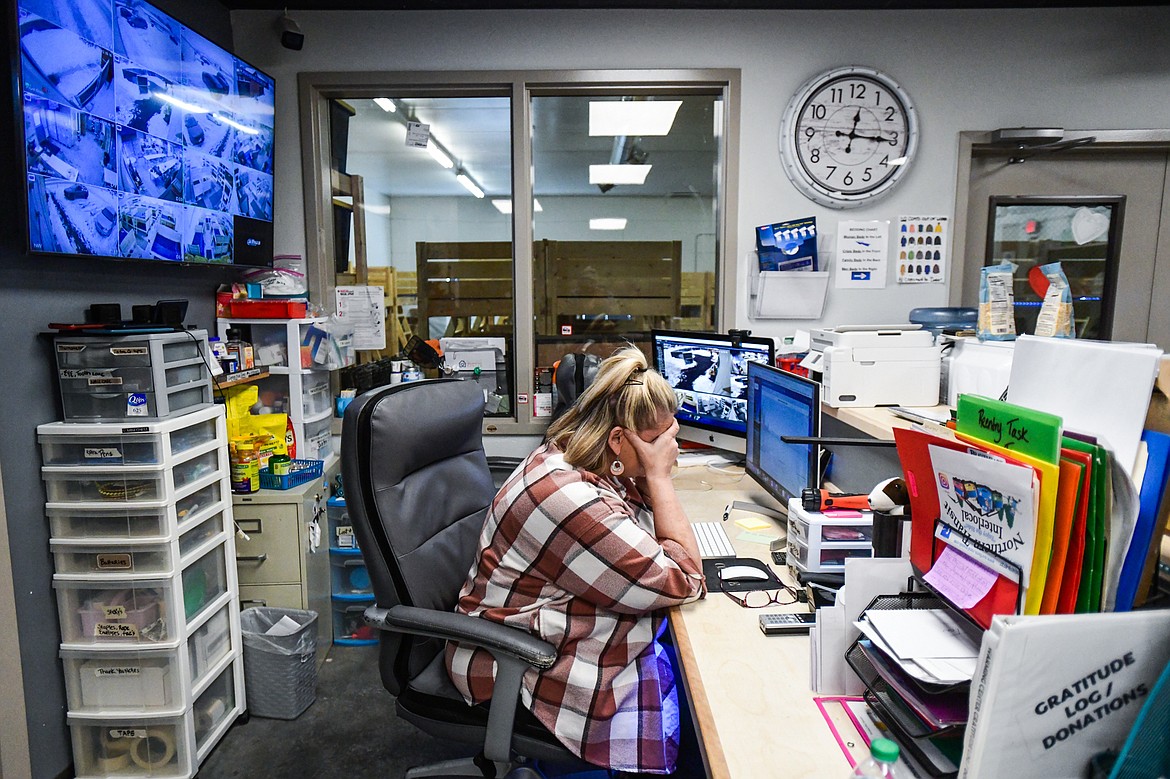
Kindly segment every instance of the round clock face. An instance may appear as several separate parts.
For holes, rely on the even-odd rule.
[[[888,191],[907,170],[916,150],[918,131],[916,114],[908,95],[888,76],[877,70],[861,67],[847,67],[832,70],[812,78],[799,89],[787,107],[782,125],[780,144],[785,170],[795,185],[810,198],[823,205],[839,208],[858,206]]]

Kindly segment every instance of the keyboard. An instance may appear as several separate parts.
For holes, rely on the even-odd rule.
[[[701,557],[705,559],[716,558],[735,557],[736,553],[728,536],[721,522],[711,521],[713,522],[692,522],[692,529],[696,537]]]

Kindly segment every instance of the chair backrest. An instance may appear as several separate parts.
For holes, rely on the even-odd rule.
[[[483,392],[475,381],[440,379],[379,387],[358,397],[345,410],[342,439],[342,468],[348,512],[371,579],[378,606],[389,607],[400,604],[449,612],[454,609],[460,590],[476,554],[483,521],[496,490],[482,445]],[[408,637],[381,631],[381,671],[384,685],[397,696],[444,649],[441,641]]]

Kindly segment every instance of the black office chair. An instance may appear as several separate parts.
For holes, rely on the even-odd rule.
[[[529,668],[546,669],[556,660],[553,646],[521,630],[453,612],[459,592],[476,555],[484,517],[496,490],[482,444],[483,393],[476,382],[442,379],[379,387],[360,396],[345,409],[342,440],[342,467],[348,511],[373,585],[377,603],[365,611],[366,622],[380,631],[380,671],[384,687],[396,696],[397,715],[436,738],[483,744],[478,756],[410,770],[406,777],[440,776],[539,777],[528,759],[583,766],[518,702],[522,675]],[[497,674],[491,706],[467,706],[446,673],[443,654],[446,639],[486,648],[497,661]]]

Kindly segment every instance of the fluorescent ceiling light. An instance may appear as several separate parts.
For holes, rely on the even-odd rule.
[[[461,172],[456,175],[456,178],[465,189],[475,197],[481,199],[484,197],[484,193],[481,188],[464,173]]]
[[[201,114],[211,113],[211,109],[176,98],[164,92],[158,91],[152,91],[151,95],[156,98],[175,106],[190,113]]]
[[[491,202],[501,214],[510,215],[513,211],[512,201],[508,199],[493,199]],[[534,212],[542,212],[542,207],[538,200],[533,199],[533,208]]]
[[[664,136],[669,134],[682,101],[630,101],[591,101],[589,105],[589,136]]]
[[[625,230],[628,220],[625,218],[594,218],[589,220],[589,226],[591,230]]]
[[[396,112],[396,107],[391,99],[382,97],[372,99],[384,112],[392,113]]]
[[[624,164],[622,165],[589,165],[589,184],[632,184],[639,185],[643,184],[653,165],[646,165]]]
[[[454,167],[454,163],[449,156],[432,141],[426,147],[428,154],[445,169],[450,169]]]

